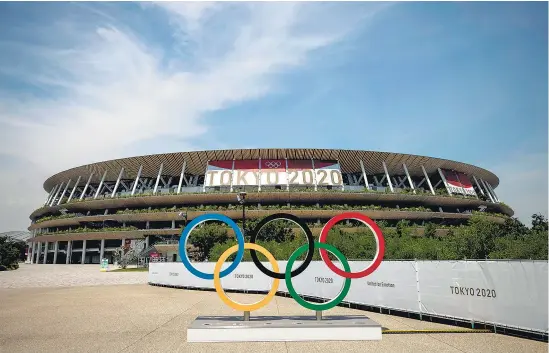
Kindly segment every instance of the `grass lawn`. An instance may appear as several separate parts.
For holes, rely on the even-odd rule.
[[[110,270],[107,272],[148,272],[148,268],[128,268],[124,269],[118,269]]]

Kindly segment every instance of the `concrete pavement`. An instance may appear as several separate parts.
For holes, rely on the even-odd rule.
[[[235,315],[234,311],[224,305],[214,292],[193,291],[150,286],[146,284],[118,285],[71,286],[11,288],[0,289],[0,353],[34,352],[118,352],[125,353],[148,352],[223,352],[236,351],[240,353],[285,352],[299,353],[312,352],[422,352],[477,353],[526,352],[547,352],[548,347],[546,343],[490,333],[468,334],[430,334],[384,335],[382,341],[368,342],[230,343],[196,343],[190,344],[186,342],[186,328],[198,315]],[[325,314],[360,314],[368,316],[388,329],[456,328],[451,326],[337,307]],[[276,297],[270,304],[252,315],[313,315],[314,313],[302,308],[291,298]],[[248,303],[259,299],[261,295],[229,294],[236,300]],[[101,273],[96,269],[107,284],[114,273]],[[116,273],[130,275],[136,273]]]

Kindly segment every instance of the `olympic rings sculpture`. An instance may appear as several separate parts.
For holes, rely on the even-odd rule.
[[[251,233],[250,242],[246,244],[242,231],[233,220],[223,214],[204,214],[194,219],[183,229],[179,243],[179,253],[183,264],[189,272],[199,278],[214,281],[214,286],[218,295],[224,303],[235,310],[246,311],[255,311],[268,304],[277,292],[280,280],[284,279],[289,293],[299,304],[308,309],[319,311],[327,310],[336,306],[344,299],[350,289],[351,280],[366,277],[375,271],[382,262],[385,250],[385,242],[381,230],[373,220],[358,212],[344,212],[330,219],[323,227],[318,241],[315,241],[311,231],[305,222],[293,215],[284,213],[273,214],[261,220]],[[238,244],[231,247],[222,254],[216,263],[213,273],[205,273],[195,268],[191,263],[188,257],[186,246],[190,234],[199,224],[211,220],[223,222],[232,228],[236,236]],[[376,242],[376,253],[374,259],[367,268],[357,272],[351,272],[350,266],[344,255],[335,247],[326,243],[329,232],[337,222],[350,219],[356,220],[363,223],[373,232]],[[244,250],[249,250],[255,266],[264,274],[273,279],[273,284],[267,295],[260,301],[250,304],[241,304],[230,299],[225,293],[221,284],[221,279],[235,270],[242,260],[244,255]],[[345,279],[342,289],[336,297],[325,303],[317,304],[308,302],[301,298],[293,286],[292,279],[305,271],[311,262],[316,249],[319,250],[321,258],[330,270]],[[307,243],[295,250],[288,260],[285,271],[281,273],[275,258],[267,249],[255,243],[260,232],[268,223],[281,219],[293,222],[303,230],[307,238]],[[266,268],[258,258],[257,252],[262,253],[272,266],[272,271]],[[291,271],[294,263],[304,252],[308,252],[305,259],[295,270]],[[221,269],[226,260],[236,251],[236,256],[231,265],[223,271]],[[332,253],[341,263],[344,269],[343,271],[335,265],[329,257],[327,252]]]

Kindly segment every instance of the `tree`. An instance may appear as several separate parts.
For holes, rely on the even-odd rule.
[[[19,267],[18,263],[20,259],[21,255],[21,248],[24,252],[25,243],[21,241],[16,241],[12,240],[5,236],[1,236],[0,239],[0,271],[17,269]]]
[[[128,265],[132,264],[137,262],[138,254],[136,250],[131,248],[121,247],[114,250],[113,255],[114,261],[117,262],[118,266],[123,269],[127,268]]]
[[[532,215],[532,230],[539,231],[543,231],[547,232],[549,227],[548,226],[548,220],[541,214],[536,214]]]
[[[521,237],[528,233],[528,228],[521,222],[516,218],[515,217],[506,219],[505,223],[501,226],[502,230],[502,234],[506,236],[515,237],[513,238]]]
[[[224,243],[229,239],[227,232],[228,228],[225,226],[215,223],[208,223],[196,228],[191,234],[189,238],[189,242],[198,249],[198,257],[196,260],[200,261],[204,261],[209,258],[210,252],[215,244]]]

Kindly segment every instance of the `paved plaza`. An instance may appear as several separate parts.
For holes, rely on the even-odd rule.
[[[0,288],[20,288],[53,287],[90,286],[103,285],[128,284],[147,284],[148,272],[111,272],[107,275],[100,271],[100,265],[68,265],[60,264],[56,265],[50,264],[45,265],[41,264],[36,265],[26,264],[22,264],[18,270],[0,272]]]
[[[0,273],[0,353],[35,352],[121,352],[125,353],[148,352],[223,352],[236,351],[241,353],[284,352],[306,353],[311,352],[433,352],[478,353],[503,352],[547,352],[548,347],[546,343],[490,333],[458,334],[413,334],[383,335],[382,341],[362,342],[230,343],[186,343],[186,328],[198,315],[235,315],[234,311],[224,305],[214,292],[194,291],[150,286],[146,284],[147,273],[103,273],[94,265],[73,266],[55,265],[25,265],[17,271]],[[328,311],[328,315],[347,314],[360,314],[368,316],[386,328],[394,330],[413,329],[439,329],[455,327],[428,322],[337,307]],[[270,304],[252,315],[314,315],[290,298],[276,297]],[[258,301],[261,295],[231,294],[232,298],[244,302]]]

